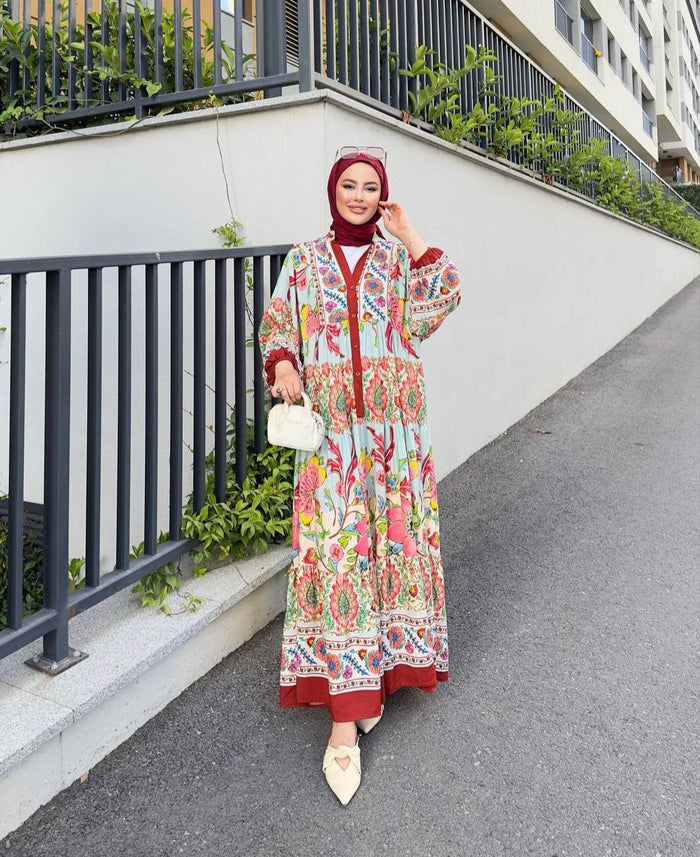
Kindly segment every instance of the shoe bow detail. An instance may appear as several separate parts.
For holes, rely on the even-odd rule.
[[[346,757],[350,759],[350,763],[355,767],[358,773],[361,773],[360,751],[359,742],[353,746],[345,745],[333,746],[329,743],[324,754],[322,770],[326,772],[336,759]]]

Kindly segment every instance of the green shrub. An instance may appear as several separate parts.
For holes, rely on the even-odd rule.
[[[43,552],[41,536],[33,531],[25,531],[23,547],[23,589],[22,612],[23,617],[31,614],[42,608],[43,603]],[[8,558],[7,537],[8,533],[7,522],[6,518],[0,518],[0,629],[6,627],[8,602]]]
[[[155,11],[136,2],[141,17],[140,25],[144,62],[142,76],[136,75],[134,53],[138,17],[132,9],[126,9],[126,47],[125,70],[122,70],[119,52],[119,3],[115,0],[104,0],[104,16],[107,32],[105,43],[101,42],[102,15],[98,10],[88,13],[88,25],[99,38],[86,38],[84,22],[77,22],[74,41],[69,40],[68,3],[60,3],[60,21],[54,32],[51,20],[44,25],[45,45],[50,46],[55,41],[58,60],[57,94],[53,95],[54,85],[52,61],[46,62],[44,76],[46,103],[39,106],[39,29],[37,23],[26,27],[10,18],[4,5],[0,3],[0,123],[6,126],[5,138],[63,130],[45,120],[46,115],[65,113],[70,108],[68,80],[70,67],[76,72],[76,105],[80,108],[133,100],[139,92],[145,97],[175,90],[175,55],[176,39],[175,14],[164,8],[162,12],[162,84],[149,77],[155,68]],[[182,88],[186,90],[194,88],[195,59],[193,22],[189,10],[181,9]],[[205,21],[201,21],[201,79],[203,87],[215,85],[213,57],[214,29]],[[129,118],[124,112],[115,112],[79,119],[66,118],[62,125],[66,127],[104,124]],[[222,84],[235,79],[235,56],[232,47],[222,41]],[[154,108],[158,114],[189,111],[209,105],[205,99]],[[9,97],[9,74],[13,60],[21,82],[27,74],[28,85]],[[255,95],[247,93],[218,98],[211,96],[208,102],[221,103],[251,100]],[[244,78],[248,74],[255,55],[243,55]],[[24,126],[26,119],[42,122],[38,127]]]
[[[588,196],[602,207],[653,227],[693,246],[700,247],[700,222],[689,210],[688,204],[666,193],[661,183],[642,183],[633,167],[625,161],[607,153],[608,142],[595,138],[580,142],[580,130],[576,127],[585,112],[566,109],[564,94],[557,83],[551,96],[543,95],[539,100],[500,95],[498,89],[499,77],[491,66],[499,61],[481,45],[478,52],[467,44],[464,62],[460,69],[449,69],[442,63],[430,63],[432,52],[423,45],[416,47],[415,61],[409,69],[402,69],[399,73],[418,82],[417,93],[410,93],[411,116],[431,122],[435,135],[455,144],[465,142],[481,146],[491,155],[509,160],[518,168],[528,167],[550,185],[556,179],[564,186]],[[467,115],[460,113],[460,90],[462,78],[476,70],[481,77],[474,108]],[[685,197],[697,202],[699,194],[693,188]]]
[[[260,453],[255,453],[253,425],[249,420],[246,433],[248,469],[244,482],[240,487],[235,478],[235,413],[231,412],[227,432],[226,498],[221,502],[217,501],[214,491],[214,458],[212,452],[206,459],[207,480],[205,490],[205,504],[198,513],[194,513],[192,496],[188,501],[183,518],[183,536],[198,540],[199,546],[193,551],[195,576],[203,574],[213,562],[229,557],[242,557],[265,551],[271,542],[289,541],[291,535],[295,450],[269,445]]]

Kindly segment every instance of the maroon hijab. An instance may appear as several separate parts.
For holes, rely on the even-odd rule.
[[[381,237],[384,237],[376,223],[382,217],[379,207],[370,220],[363,224],[357,225],[351,223],[341,216],[336,205],[336,188],[339,178],[354,162],[361,161],[367,163],[374,168],[378,175],[381,183],[380,200],[389,200],[389,186],[386,171],[381,161],[361,153],[351,158],[342,158],[335,162],[331,169],[327,187],[328,197],[333,218],[331,228],[334,232],[337,241],[342,245],[360,246],[370,243],[375,232]]]

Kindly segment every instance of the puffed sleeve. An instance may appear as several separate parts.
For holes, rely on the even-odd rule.
[[[430,248],[417,260],[412,259],[407,272],[408,280],[406,308],[407,318],[407,327],[410,334],[422,340],[431,335],[442,323],[449,313],[455,310],[461,301],[460,278],[458,270],[450,258],[440,248]]]
[[[269,303],[262,317],[258,332],[258,340],[262,355],[265,375],[268,385],[273,386],[275,375],[275,368],[278,362],[285,359],[291,361],[296,371],[301,374],[300,340],[300,328],[295,277],[294,258],[298,248],[292,248],[285,259]]]

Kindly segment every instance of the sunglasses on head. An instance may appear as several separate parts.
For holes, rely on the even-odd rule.
[[[381,161],[384,167],[386,167],[386,161],[387,153],[382,147],[374,146],[363,147],[353,146],[344,146],[337,150],[335,159],[336,161],[347,158],[353,158],[360,154],[363,154]]]

